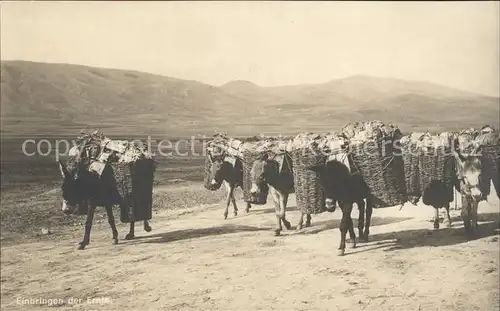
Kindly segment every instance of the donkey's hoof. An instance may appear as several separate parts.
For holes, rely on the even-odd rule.
[[[338,256],[344,256],[345,252],[345,250],[343,249],[339,249],[337,253]]]
[[[282,220],[284,225],[287,230],[291,230],[292,228],[292,227],[289,221],[288,221],[284,219]]]
[[[236,211],[234,211],[234,216],[237,216],[238,214],[238,212]]]
[[[84,243],[79,243],[77,249],[78,250],[84,250],[86,246]]]
[[[249,208],[246,208],[245,211],[247,213],[249,213]]]
[[[355,241],[353,242],[351,242],[351,248],[353,248],[353,249],[357,247],[357,245]]]
[[[130,233],[126,235],[125,240],[132,240],[136,237],[135,236],[134,234],[130,234]]]
[[[228,215],[228,213],[224,213],[224,216],[223,214],[225,221],[227,219]]]
[[[280,236],[281,232],[281,230],[280,229],[276,229],[275,231],[274,229],[274,235],[276,236]]]
[[[118,239],[117,238],[112,240],[112,244],[116,245],[117,243],[118,245]]]
[[[151,232],[152,230],[151,226],[147,225],[148,226],[144,226],[145,233],[146,232]]]
[[[311,226],[311,222],[306,222],[305,225],[306,229],[307,228]]]

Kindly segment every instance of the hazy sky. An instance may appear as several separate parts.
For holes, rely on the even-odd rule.
[[[491,95],[499,96],[499,1],[486,2],[438,2],[434,3],[388,2],[359,3],[349,2],[151,2],[87,2],[53,2],[49,3],[23,2],[1,3],[1,59],[70,63],[102,67],[138,70],[218,85],[237,79],[244,79],[265,86],[306,83],[318,83],[357,74],[424,80]]]

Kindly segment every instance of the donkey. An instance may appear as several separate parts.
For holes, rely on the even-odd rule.
[[[238,187],[242,188],[243,180],[243,166],[240,159],[227,156],[223,153],[219,155],[213,155],[209,153],[209,158],[211,163],[210,174],[211,183],[209,184],[213,187],[219,187],[223,182],[227,191],[226,204],[226,208],[224,212],[224,219],[227,219],[229,206],[232,201],[234,211],[234,216],[237,216],[238,210],[234,194],[234,190]],[[245,210],[248,214],[251,204],[247,202]]]
[[[110,167],[106,165],[101,175],[88,171],[85,164],[80,161],[78,156],[74,157],[69,157],[66,165],[59,159],[59,167],[63,179],[62,188],[62,211],[66,214],[74,214],[80,203],[88,203],[88,209],[83,240],[79,243],[78,250],[83,250],[90,242],[90,234],[95,210],[97,206],[101,206],[105,207],[107,213],[108,221],[112,231],[112,238],[113,244],[118,244],[118,234],[112,209],[113,205],[121,205],[122,199],[118,192],[116,182]],[[130,222],[130,230],[124,239],[129,240],[134,238],[134,231],[135,221]],[[144,230],[149,233],[152,230],[147,220],[144,220]]]
[[[461,216],[463,221],[466,234],[474,236],[478,233],[477,215],[478,205],[483,196],[480,185],[481,180],[482,166],[481,158],[479,156],[475,155],[478,150],[477,147],[474,153],[466,156],[454,150],[453,153],[456,161],[457,175],[457,179],[455,185],[457,191],[461,193],[462,203]]]
[[[358,224],[359,236],[360,240],[368,241],[369,230],[373,208],[373,201],[371,192],[360,174],[352,173],[349,167],[340,161],[335,159],[328,161],[326,157],[323,163],[307,167],[318,175],[320,183],[326,197],[325,201],[327,209],[335,210],[335,201],[342,211],[342,217],[340,225],[341,238],[339,247],[338,255],[344,255],[346,246],[346,237],[348,231],[354,249],[356,246],[356,239],[351,214],[354,202],[357,204],[359,212]]]
[[[250,192],[253,196],[262,191],[266,183],[275,205],[276,223],[275,235],[280,236],[282,229],[282,222],[287,230],[291,230],[291,224],[286,218],[286,207],[288,200],[290,194],[295,192],[291,157],[286,153],[275,155],[270,157],[268,153],[263,153],[252,163],[251,174],[251,180],[252,184]]]

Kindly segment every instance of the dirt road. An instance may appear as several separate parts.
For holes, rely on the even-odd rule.
[[[494,197],[489,203],[482,202],[479,209],[482,238],[468,242],[464,237],[458,211],[453,212],[453,227],[434,231],[430,222],[433,212],[431,207],[406,205],[400,212],[399,207],[374,210],[370,242],[358,244],[357,249],[348,248],[344,257],[337,256],[340,211],[312,216],[313,226],[300,232],[284,231],[282,237],[274,237],[272,231],[275,220],[271,205],[255,206],[249,214],[245,214],[243,202],[239,202],[240,215],[223,220],[223,206],[204,206],[182,211],[161,212],[152,220],[153,231],[147,234],[138,225],[136,231],[137,239],[133,241],[122,240],[127,231],[127,225],[119,224],[120,243],[111,245],[111,232],[106,223],[96,224],[93,229],[91,243],[85,251],[76,251],[75,246],[82,236],[82,228],[71,231],[64,237],[26,244],[2,247],[1,308],[5,310],[247,310],[390,310],[488,311],[499,310],[499,229],[499,203]],[[288,218],[294,224],[298,219],[294,196],[291,196]],[[352,214],[357,217],[357,208]]]

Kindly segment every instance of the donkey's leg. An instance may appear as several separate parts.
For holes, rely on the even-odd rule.
[[[229,206],[231,202],[232,195],[234,188],[235,187],[231,187],[231,185],[227,182],[225,181],[224,183],[226,187],[227,191],[226,203],[226,207],[224,213],[224,219],[227,219],[228,215],[228,212]]]
[[[464,228],[466,232],[466,233],[470,233],[471,229],[470,208],[471,210],[469,199],[464,195],[462,195],[462,205],[461,216],[464,224]]]
[[[146,232],[151,232],[152,230],[152,229],[148,221],[146,220],[144,220],[143,227]]]
[[[361,199],[356,202],[358,209],[359,213],[358,218],[358,225],[359,239],[363,241],[367,241],[366,240],[363,230],[364,232],[365,213],[365,203],[363,199]]]
[[[83,241],[79,243],[78,250],[83,250],[90,242],[90,234],[92,226],[94,214],[96,208],[96,204],[91,203],[88,210],[86,222],[85,227],[85,231]]]
[[[446,211],[446,215],[447,219],[446,225],[449,229],[452,225],[452,222],[450,214],[450,203],[448,203],[444,205],[444,207]]]
[[[251,207],[251,204],[248,202],[246,202],[246,207],[245,212],[248,213]]]
[[[302,212],[300,212],[300,214],[298,222],[296,228],[297,231],[301,230],[303,227],[303,221],[304,213]]]
[[[478,202],[476,201],[471,201],[470,204],[470,212],[471,230],[472,234],[477,235],[478,233],[478,222],[477,224],[478,217],[477,213],[478,209]]]
[[[439,222],[440,224],[439,217],[439,206],[433,206],[435,212],[434,215],[434,222],[433,220],[434,225],[434,229],[438,230],[440,226]]]
[[[231,196],[231,201],[233,205],[234,211],[234,216],[237,216],[238,212],[238,210],[236,202],[234,195],[234,190]]]
[[[130,226],[129,232],[125,237],[126,240],[131,240],[135,238],[135,223],[136,222],[132,221],[131,220],[129,228]]]
[[[286,220],[286,208],[288,200],[288,194],[281,194],[281,198],[280,205],[281,203],[280,216],[281,220],[286,229],[289,230],[291,229],[291,225],[289,221]]]
[[[339,230],[340,230],[341,234],[340,244],[338,250],[338,254],[339,256],[343,256],[345,252],[346,244],[346,235],[349,230],[348,209],[349,211],[348,205],[343,203],[344,202],[338,202],[342,212],[342,217]]]
[[[275,236],[279,236],[282,230],[282,227],[280,213],[280,203],[275,198],[274,202],[275,208],[276,226],[275,232]]]
[[[351,241],[352,245],[352,249],[356,247],[356,238],[354,230],[353,221],[351,215],[353,207],[353,203],[351,203],[347,205],[347,214],[348,228]]]
[[[306,219],[305,226],[306,228],[311,226],[311,216],[310,214],[306,214]]]
[[[365,241],[368,242],[370,230],[371,220],[373,209],[373,204],[372,199],[368,197],[366,200],[365,212],[366,212],[365,226],[364,237]]]
[[[117,230],[113,213],[112,208],[112,206],[105,206],[108,219],[108,222],[112,230],[113,238],[113,244],[118,244],[118,234]]]

